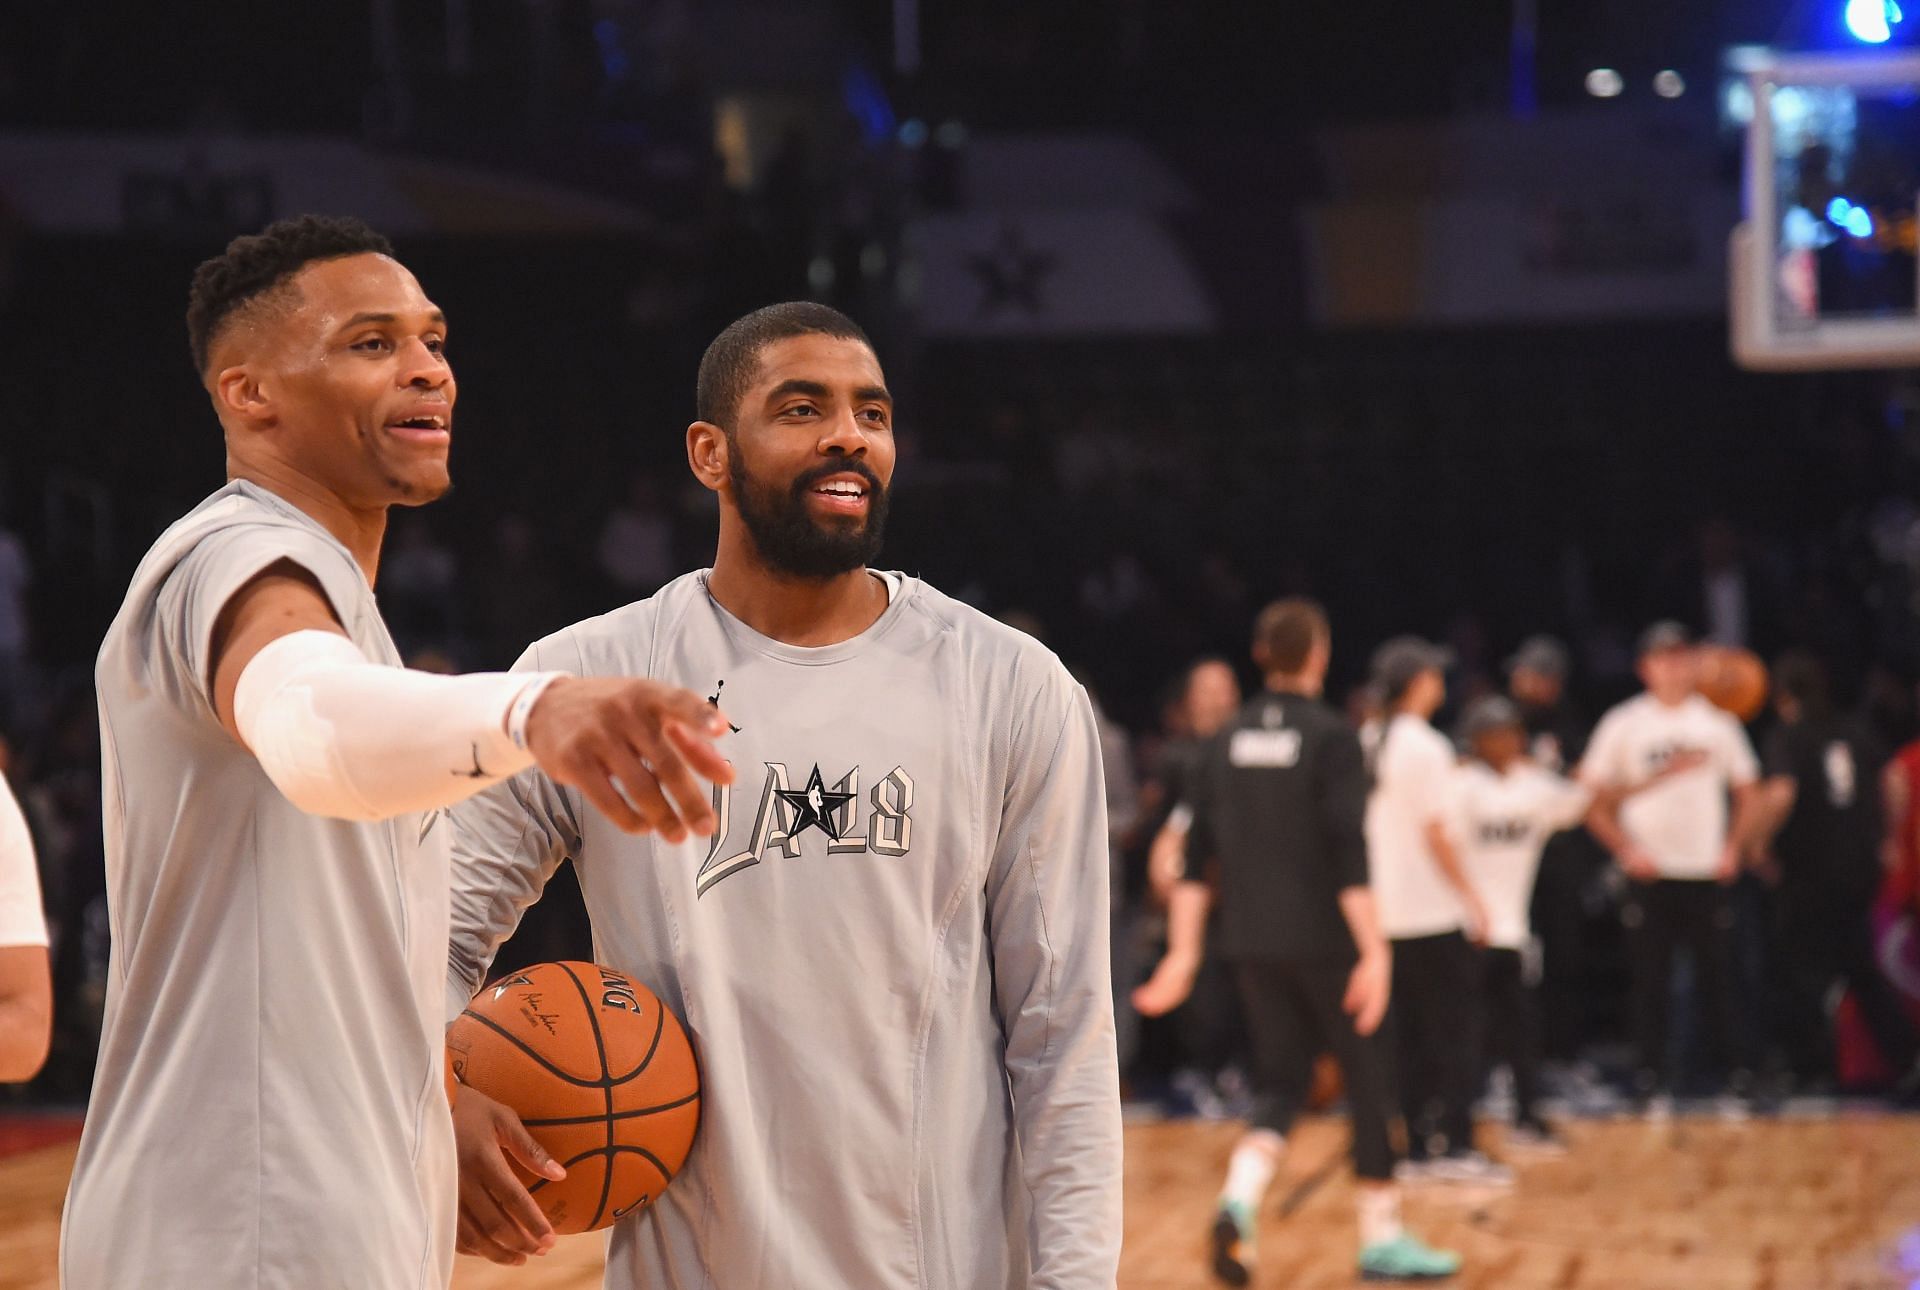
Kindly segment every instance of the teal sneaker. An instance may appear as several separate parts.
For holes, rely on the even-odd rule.
[[[1405,1282],[1443,1279],[1454,1275],[1462,1265],[1458,1253],[1433,1249],[1409,1233],[1403,1232],[1391,1241],[1378,1242],[1364,1248],[1358,1261],[1361,1280],[1372,1282]]]
[[[1243,1287],[1250,1284],[1255,1266],[1255,1225],[1253,1213],[1245,1205],[1223,1200],[1218,1207],[1210,1235],[1213,1273],[1218,1280],[1230,1286]]]

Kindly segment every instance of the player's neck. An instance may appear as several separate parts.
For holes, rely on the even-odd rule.
[[[889,598],[886,584],[863,567],[822,579],[792,577],[775,572],[754,556],[723,543],[708,581],[708,591],[723,608],[755,631],[780,643],[801,647],[820,647],[840,643],[863,633],[886,612]]]
[[[352,507],[315,480],[281,461],[260,462],[242,461],[230,455],[227,461],[228,478],[243,480],[274,494],[309,517],[345,546],[362,571],[370,587],[374,584],[387,518],[387,507],[364,509]]]
[[[1318,699],[1323,692],[1323,688],[1319,680],[1296,674],[1273,673],[1266,676],[1264,683],[1266,689],[1270,692]]]

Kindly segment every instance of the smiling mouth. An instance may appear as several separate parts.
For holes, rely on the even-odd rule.
[[[429,431],[446,431],[448,427],[448,417],[440,414],[423,414],[405,418],[389,423],[389,428]]]

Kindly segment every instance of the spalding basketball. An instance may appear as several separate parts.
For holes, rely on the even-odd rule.
[[[1769,689],[1769,675],[1765,666],[1755,654],[1745,649],[1707,644],[1698,649],[1698,689],[1710,702],[1746,722],[1754,719],[1764,707]]]
[[[557,962],[533,966],[487,985],[449,1029],[447,1043],[459,1082],[514,1109],[532,1135],[568,1172],[559,1183],[538,1176],[507,1159],[559,1234],[598,1230],[656,1200],[680,1168],[691,1146],[699,1120],[700,1092],[695,1054],[680,1023],[649,989],[621,972],[591,963]]]

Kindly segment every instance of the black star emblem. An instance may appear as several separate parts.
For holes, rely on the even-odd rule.
[[[976,312],[983,317],[997,312],[1004,306],[1017,306],[1035,317],[1042,312],[1041,290],[1044,278],[1054,270],[1057,259],[1056,255],[1028,247],[1017,226],[1009,223],[1003,226],[992,248],[967,257],[968,270],[981,284],[981,296]]]
[[[776,789],[777,796],[795,812],[795,822],[789,835],[796,838],[809,827],[816,827],[833,842],[842,841],[832,818],[853,797],[850,792],[826,790],[817,762],[805,788],[800,790]]]

